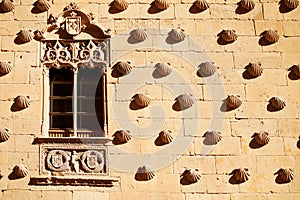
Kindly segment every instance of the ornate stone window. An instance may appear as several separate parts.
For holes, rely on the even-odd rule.
[[[56,18],[51,15],[49,20],[50,24],[47,28],[47,32],[39,31],[35,34],[40,38],[40,63],[43,70],[43,93],[42,134],[35,139],[35,144],[40,144],[40,165],[39,176],[31,177],[30,185],[75,185],[102,186],[108,187],[112,186],[116,179],[109,177],[108,154],[108,149],[106,145],[110,140],[105,137],[107,132],[106,101],[106,69],[109,64],[109,35],[106,35],[101,28],[92,23],[92,14],[87,15],[80,11],[76,4],[72,3]],[[50,34],[56,32],[52,38]],[[44,37],[47,33],[50,37]]]

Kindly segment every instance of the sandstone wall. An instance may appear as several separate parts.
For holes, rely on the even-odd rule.
[[[107,71],[108,113],[108,138],[119,129],[130,130],[134,137],[127,143],[116,147],[110,144],[112,157],[120,160],[120,166],[126,165],[126,156],[131,155],[142,163],[153,165],[156,170],[154,179],[147,181],[138,181],[134,179],[135,171],[128,172],[120,172],[116,164],[111,165],[110,176],[121,179],[113,188],[103,188],[80,186],[28,186],[30,176],[39,174],[39,146],[32,144],[35,137],[41,136],[42,107],[42,79],[43,71],[39,63],[39,55],[38,42],[34,40],[24,44],[16,44],[17,33],[24,28],[35,30],[45,27],[50,13],[57,16],[70,1],[64,0],[53,0],[50,10],[38,14],[32,13],[34,0],[17,0],[13,11],[0,14],[0,61],[10,61],[14,67],[10,73],[0,77],[1,99],[0,122],[1,128],[8,128],[12,134],[8,141],[0,143],[0,170],[2,177],[0,181],[0,199],[6,200],[31,199],[146,199],[178,199],[182,200],[211,199],[300,199],[300,153],[298,140],[300,127],[300,104],[299,79],[295,78],[288,69],[299,62],[300,48],[300,7],[287,12],[280,11],[279,0],[255,1],[255,7],[252,11],[242,14],[236,13],[237,1],[212,0],[209,8],[201,13],[190,13],[194,0],[169,0],[170,6],[166,10],[156,13],[149,13],[150,1],[142,0],[130,0],[128,9],[118,13],[109,13],[111,2],[100,0],[75,0],[85,13],[94,12],[95,21],[103,30],[111,29],[111,66],[121,60],[130,61],[133,67],[130,74],[120,77],[113,77],[111,67]],[[196,101],[192,107],[182,111],[175,111],[172,107],[177,96],[185,93],[192,93]],[[198,168],[202,176],[197,183],[186,185],[180,184],[180,176],[185,169]],[[214,77],[202,78],[196,75],[198,65],[207,61],[214,61],[218,69]],[[148,107],[137,110],[130,109],[131,97],[137,93],[143,93],[150,96],[151,102]],[[230,184],[230,172],[238,168],[249,168],[250,179],[246,182],[239,184]],[[249,146],[253,134],[260,131],[269,132],[270,141],[266,146],[254,149]],[[274,173],[281,168],[291,168],[294,172],[295,176],[291,183],[284,184],[276,184]],[[231,111],[222,111],[223,100],[230,94],[238,94],[243,102],[240,107]],[[32,102],[29,108],[18,112],[11,112],[14,98],[19,95],[30,96]],[[160,130],[170,129],[176,142],[163,146],[156,146],[154,142]],[[261,76],[249,79],[244,77],[245,68],[251,62],[260,62],[264,70]],[[278,42],[268,45],[260,44],[260,34],[267,29],[277,30],[280,37]],[[239,38],[231,44],[218,44],[218,34],[224,29],[234,29]],[[214,146],[203,144],[203,133],[212,129],[221,132],[222,140]],[[160,62],[169,62],[173,69],[169,76],[158,78],[153,76],[154,66]],[[24,163],[30,172],[24,179],[10,180],[9,176],[15,165]],[[139,27],[146,29],[148,37],[145,41],[137,43],[128,42],[130,32]],[[179,27],[184,29],[187,36],[183,41],[176,43],[166,41],[170,30]],[[286,107],[279,111],[272,112],[267,109],[268,101],[275,96],[281,96],[286,102]],[[142,155],[147,155],[154,163],[147,163],[147,159]],[[170,160],[166,166],[159,165]],[[121,150],[120,155],[115,149]],[[163,151],[169,146],[169,150]]]

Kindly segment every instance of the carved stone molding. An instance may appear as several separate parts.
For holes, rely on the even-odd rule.
[[[40,174],[58,176],[60,175],[65,176],[75,176],[79,175],[84,176],[99,176],[108,175],[107,150],[106,146],[97,146],[73,144],[44,144],[40,146]]]
[[[70,67],[77,68],[82,66],[91,68],[100,67],[106,67],[108,63],[107,41],[101,42],[103,41],[95,40],[64,41],[56,40],[48,40],[42,42],[41,63],[46,65],[48,67],[62,68],[63,67]]]

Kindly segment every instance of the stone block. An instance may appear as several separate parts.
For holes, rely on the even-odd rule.
[[[255,20],[254,24],[255,26],[255,33],[258,37],[263,31],[270,29],[271,30],[277,30],[279,35],[282,35],[283,31],[283,25],[282,21],[277,20],[273,20],[269,19],[271,20]]]
[[[33,40],[27,43],[23,44],[16,44],[14,41],[17,36],[16,35],[14,36],[2,36],[1,50],[6,51],[24,51],[33,52],[37,52],[37,42]]]
[[[231,121],[232,135],[235,136],[240,136],[244,138],[250,138],[255,132],[264,131],[268,132],[269,134],[269,136],[278,136],[278,131],[277,120],[275,119],[242,119],[235,121]]]
[[[46,21],[47,19],[47,14],[46,12],[36,15],[38,14],[33,14],[31,11],[33,7],[31,6],[33,5],[28,5],[24,6],[16,6],[15,9],[15,18],[16,20],[20,20],[27,21],[25,20],[36,21]]]
[[[203,193],[207,191],[207,175],[203,175],[198,182],[188,185],[180,185],[181,189],[181,192],[188,194],[201,193]]]
[[[213,35],[208,35],[210,36],[204,35],[200,35],[202,36],[193,36],[193,38],[192,39],[197,43],[207,52],[213,52],[220,51],[224,51],[225,47],[221,45],[218,45],[217,41],[217,37]],[[200,29],[195,29],[198,30]]]
[[[298,148],[297,147],[297,143],[299,140],[299,138],[298,137],[294,138],[290,137],[284,137],[283,139],[284,151],[284,155],[292,155],[299,156],[300,154],[300,152]]]
[[[170,4],[169,8],[166,9],[166,10],[156,13],[153,14],[148,12],[150,6],[151,5],[147,6],[144,5],[140,7],[140,15],[142,19],[174,19],[175,17],[175,11],[174,4]]]
[[[216,156],[216,166],[217,174],[227,174],[231,173],[234,169],[243,168],[247,168],[249,169],[251,173],[256,173],[257,167],[256,162],[256,158],[255,156],[251,156],[243,155],[238,157],[236,156]]]
[[[55,199],[68,200],[72,199],[73,195],[73,192],[71,191],[51,191],[43,190],[42,193],[42,199],[48,200]]]
[[[244,14],[237,15],[237,18],[240,19],[247,19],[262,20],[263,18],[263,4],[261,2],[257,1],[255,1],[255,5],[254,9],[249,12],[248,12]]]
[[[174,173],[179,173],[177,174],[183,173],[185,169],[190,169],[188,168],[195,169],[199,169],[200,173],[203,174],[216,174],[215,159],[214,157],[202,156],[182,156],[181,158],[177,159],[174,163]]]
[[[297,53],[299,53],[300,51],[300,41],[299,37],[290,37],[286,38],[284,37],[280,37],[278,42],[274,44],[266,46],[263,46],[263,51],[266,52],[270,51],[277,52]]]
[[[231,194],[208,194],[192,193],[187,193],[186,196],[186,200],[203,200],[201,199],[210,200],[227,200],[231,198],[230,195]]]
[[[295,9],[291,11],[283,14],[284,21],[285,20],[299,20],[300,16],[299,9]]]
[[[300,36],[299,30],[300,22],[300,21],[283,21],[283,32],[284,36]]]
[[[193,4],[189,4],[191,3],[187,4],[175,4],[175,17],[176,19],[180,19],[184,18],[184,19],[188,18],[195,19],[210,19],[210,16],[209,9],[206,10],[202,12],[198,13],[193,13],[189,12],[189,11]]]
[[[273,2],[275,3],[263,3],[263,9],[264,19],[269,20],[283,20],[283,16],[284,16],[283,14],[279,12],[279,9],[278,2]]]
[[[262,51],[262,47],[257,44],[257,41],[258,37],[244,36],[239,36],[236,42],[235,42],[231,44],[225,45],[225,50],[229,52],[236,52],[234,53],[240,52],[260,52]],[[248,53],[249,56],[250,53]]]
[[[171,198],[173,200],[185,200],[185,194],[179,193],[163,193],[155,192],[151,192],[150,195],[150,200],[164,199],[168,199]]]
[[[235,68],[242,69],[244,69],[249,63],[250,62],[261,62],[263,68],[266,69],[278,69],[282,68],[281,54],[280,53],[276,53],[270,52],[271,53],[262,52],[258,53],[254,52],[248,53],[240,52],[242,53],[234,53],[234,60]]]
[[[150,192],[144,192],[146,191],[139,192],[135,191],[131,191],[129,192],[125,192],[127,193],[121,192],[113,192],[109,193],[109,199],[116,200],[133,199],[138,199],[142,197],[146,200],[150,200]]]
[[[236,115],[237,118],[270,118],[283,119],[290,118],[288,119],[295,118],[298,116],[296,103],[290,103],[282,110],[275,112],[269,112],[267,109],[268,102],[244,102],[243,107],[244,105],[244,109],[237,110]]]
[[[156,192],[179,192],[180,190],[179,175],[175,174],[160,174],[165,178],[161,179],[160,179],[158,175],[156,176],[151,180],[145,182],[141,181],[137,181],[136,186],[137,186],[137,190],[135,191],[139,191],[143,192],[145,191]]]
[[[244,85],[238,84],[233,84],[231,85],[213,85],[203,86],[204,100],[207,101],[212,101],[221,100],[221,101],[226,99],[228,95],[239,95],[241,100],[244,101],[246,100],[244,88]]]
[[[296,85],[291,85],[287,87],[283,86],[278,86],[277,88],[278,92],[278,96],[284,97],[285,101],[290,102],[299,102],[300,98],[300,92],[297,88]]]
[[[73,200],[81,200],[87,198],[89,198],[91,200],[96,200],[100,199],[107,200],[109,199],[109,195],[108,193],[92,191],[74,191],[73,194]]]
[[[241,147],[240,138],[236,137],[223,137],[221,141],[218,144],[214,145],[204,145],[203,143],[203,139],[201,138],[196,138],[194,139],[195,145],[195,151],[198,156],[198,154],[203,155],[228,155],[226,156],[233,155],[237,155],[235,156],[241,155]]]
[[[16,190],[9,190],[3,191],[2,197],[1,199],[5,200],[18,199],[25,199],[38,200],[42,198],[41,193],[41,191],[35,191],[29,190],[20,189]],[[0,196],[1,197],[1,194]]]
[[[264,101],[269,99],[272,97],[277,95],[278,91],[278,87],[275,86],[270,83],[268,85],[254,84],[249,83],[249,84],[246,85],[246,100],[249,101],[255,102],[256,101]],[[268,75],[264,74],[263,73],[264,77],[260,77],[263,78]],[[286,88],[285,86],[284,88]]]
[[[282,136],[293,137],[297,137],[299,135],[298,132],[298,131],[300,127],[300,121],[297,119],[280,119],[282,120],[278,120],[278,127],[279,135]]]
[[[250,142],[251,142],[253,138],[241,138],[242,150],[242,154],[245,155],[265,155],[276,156],[276,155],[280,156],[285,155],[284,147],[283,143],[283,139],[280,137],[270,137],[270,142],[266,145],[260,148],[254,149],[250,147]]]
[[[218,192],[227,193],[237,193],[239,190],[239,186],[237,185],[233,185],[229,183],[229,178],[231,178],[227,175],[207,175],[207,193],[220,193]]]
[[[212,4],[210,7],[211,18],[214,19],[232,19],[236,18],[236,12],[235,14],[236,5],[227,5],[225,6],[221,4]]]

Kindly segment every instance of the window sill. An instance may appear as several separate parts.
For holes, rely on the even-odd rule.
[[[110,138],[102,137],[88,137],[84,138],[76,137],[62,137],[58,138],[54,137],[37,137],[36,139],[35,137],[33,144],[37,144],[54,143],[68,143],[85,144],[105,144],[111,141],[111,139]]]
[[[42,186],[79,186],[100,187],[112,187],[114,186],[114,182],[119,182],[119,178],[108,177],[106,176],[94,178],[90,177],[81,177],[75,176],[77,177],[67,176],[50,176],[52,177],[46,176],[40,176],[38,177],[31,177],[30,180],[29,185]]]

